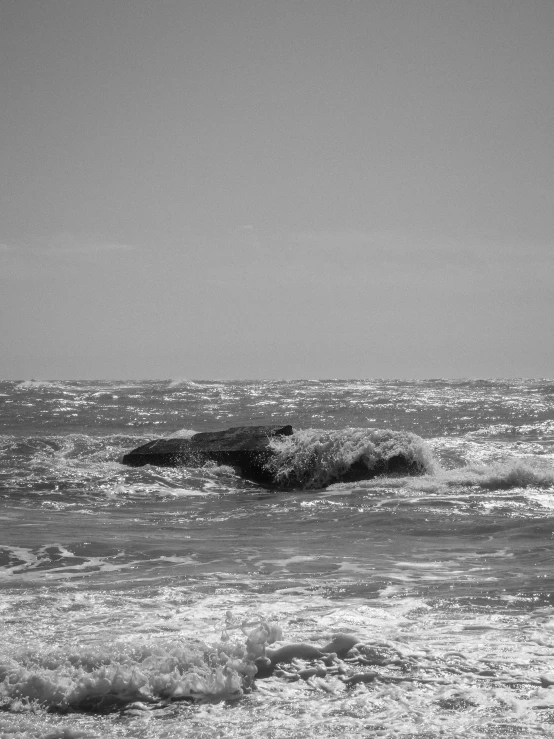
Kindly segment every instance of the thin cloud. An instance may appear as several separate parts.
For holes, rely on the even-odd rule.
[[[14,244],[0,243],[0,278],[2,282],[51,279],[60,274],[59,270],[68,268],[80,269],[79,264],[101,263],[110,256],[113,263],[121,263],[121,258],[127,259],[127,255],[137,250],[131,245],[110,240],[63,236],[49,240],[29,240]]]
[[[123,252],[129,252],[135,250],[134,246],[128,244],[105,240],[87,240],[78,239],[64,238],[51,241],[43,252],[44,253],[54,255],[99,255],[104,253]]]
[[[407,237],[405,230],[394,229],[356,230],[346,229],[344,230],[316,230],[296,232],[291,233],[289,237],[289,243],[302,247],[312,247],[325,249],[332,248],[340,249],[379,244],[385,242],[405,242]]]
[[[9,244],[5,242],[0,242],[0,253],[27,260],[27,259],[44,258],[68,255],[99,255],[103,253],[126,252],[136,251],[136,246],[107,238],[101,238],[79,234],[68,234],[64,233],[50,237],[42,238],[38,237],[23,239],[16,244]]]
[[[341,274],[362,279],[368,274],[367,270],[379,273],[383,278],[387,275],[432,275],[444,277],[449,272],[455,273],[459,279],[489,279],[492,273],[493,278],[516,279],[517,271],[532,273],[541,269],[552,275],[552,245],[545,241],[529,241],[476,238],[460,238],[450,235],[427,235],[417,232],[411,233],[404,229],[369,230],[318,230],[289,233],[284,244],[289,266],[293,269],[310,270],[313,274],[331,270],[335,277]]]

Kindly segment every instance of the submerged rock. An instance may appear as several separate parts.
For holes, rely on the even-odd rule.
[[[122,462],[127,465],[190,466],[197,467],[209,462],[233,467],[245,478],[261,484],[281,489],[302,488],[323,488],[335,482],[354,482],[370,479],[382,474],[405,475],[417,474],[425,471],[423,440],[409,433],[366,429],[346,429],[342,431],[324,431],[310,430],[294,432],[291,425],[235,427],[222,431],[195,434],[188,438],[170,438],[155,440],[133,450],[123,457]]]

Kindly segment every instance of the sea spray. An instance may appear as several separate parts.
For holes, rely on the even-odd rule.
[[[70,651],[39,649],[18,650],[0,660],[0,708],[21,711],[23,705],[42,707],[58,710],[85,710],[108,711],[136,701],[154,703],[164,699],[204,701],[237,700],[250,690],[258,670],[254,661],[264,657],[266,646],[282,636],[278,625],[261,622],[249,631],[243,630],[246,640],[231,640],[225,630],[219,643],[152,641],[136,644],[115,643]]]
[[[386,472],[393,467],[404,474],[430,472],[436,469],[436,464],[431,452],[424,440],[413,433],[389,430],[354,428],[337,430],[308,429],[296,431],[292,436],[277,437],[269,442],[275,455],[268,464],[278,483],[284,486],[298,486],[307,489],[321,488],[345,478],[355,466],[368,475]]]
[[[493,462],[485,464],[471,463],[458,468],[447,470],[436,467],[433,473],[410,479],[387,479],[387,487],[392,489],[403,488],[424,493],[455,493],[470,489],[494,492],[528,488],[544,490],[554,489],[554,465],[545,463],[541,464],[517,460],[503,462]],[[359,484],[366,488],[373,488],[383,485],[379,480],[369,480]]]

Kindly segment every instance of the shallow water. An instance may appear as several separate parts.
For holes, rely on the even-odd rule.
[[[554,523],[554,383],[550,381],[454,381],[184,382],[120,382],[0,383],[0,590],[2,650],[0,656],[0,737],[243,737],[422,736],[508,737],[552,735],[554,724],[554,578],[552,567]],[[314,439],[334,439],[319,457],[319,473],[336,463],[338,446],[343,460],[366,449],[377,428],[412,434],[410,443],[426,463],[427,475],[386,478],[276,493],[239,478],[231,468],[127,468],[118,463],[125,452],[153,438],[248,424],[287,422],[297,429],[296,461]],[[252,679],[254,658],[289,642],[324,647],[337,632],[351,634],[360,645],[342,659],[325,657],[280,665],[271,677]],[[263,623],[278,625],[283,636],[270,645]],[[318,666],[319,673],[299,677],[301,669]]]

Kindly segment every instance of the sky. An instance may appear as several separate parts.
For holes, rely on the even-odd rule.
[[[554,377],[554,1],[544,0],[2,0],[0,12],[0,379],[182,378],[199,379],[311,378]]]

